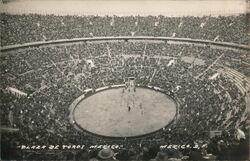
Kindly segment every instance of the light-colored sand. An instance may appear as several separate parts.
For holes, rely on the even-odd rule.
[[[174,117],[176,112],[176,105],[173,100],[164,94],[153,90],[142,88],[137,88],[136,92],[130,92],[126,91],[122,94],[122,87],[117,89],[112,89],[100,92],[96,94],[85,99],[77,105],[74,114],[76,122],[84,129],[90,132],[106,136],[124,137],[135,136],[146,134],[157,130],[162,128],[168,124]],[[128,111],[128,106],[132,107],[131,108],[131,112]]]

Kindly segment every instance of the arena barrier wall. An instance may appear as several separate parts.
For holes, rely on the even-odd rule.
[[[70,110],[70,116],[69,114],[70,119],[70,123],[78,130],[82,132],[84,132],[93,136],[109,139],[125,139],[125,138],[125,137],[121,137],[105,136],[90,132],[80,126],[75,120],[74,114],[75,108],[80,102],[86,98],[91,96],[97,93],[98,92],[100,92],[114,88],[120,88],[125,87],[125,84],[121,84],[117,85],[114,85],[102,87],[94,90],[88,89],[84,91],[84,94],[75,99],[71,104],[69,108]],[[178,116],[180,103],[178,101],[175,94],[170,91],[167,91],[162,89],[158,87],[152,86],[147,86],[139,85],[138,83],[137,87],[150,89],[155,91],[160,92],[166,95],[175,102],[176,106],[176,112],[174,118],[164,127],[167,128],[172,124],[175,123],[176,120]],[[163,130],[164,129],[159,129],[150,133],[145,134],[136,136],[126,137],[127,138],[132,139],[142,138],[145,137],[150,136],[154,134]]]

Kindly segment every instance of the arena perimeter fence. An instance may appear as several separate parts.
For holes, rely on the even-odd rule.
[[[164,129],[159,129],[155,131],[141,135],[135,136],[123,137],[105,136],[94,133],[87,130],[81,127],[75,120],[74,114],[75,108],[79,103],[88,97],[90,97],[95,94],[99,92],[103,92],[103,91],[115,88],[124,88],[125,86],[125,84],[121,84],[119,85],[114,85],[103,87],[96,89],[88,89],[84,91],[84,94],[75,99],[72,103],[69,108],[70,110],[70,121],[76,129],[87,134],[101,138],[105,139],[118,140],[124,140],[125,138],[132,139],[136,139],[151,136],[163,130]],[[158,92],[160,92],[164,94],[174,101],[176,105],[176,112],[174,118],[169,122],[168,122],[164,128],[167,128],[177,120],[178,116],[180,103],[177,96],[173,92],[169,91],[167,91],[158,87],[152,86],[148,86],[137,84],[136,86],[140,88],[144,88],[154,90]]]

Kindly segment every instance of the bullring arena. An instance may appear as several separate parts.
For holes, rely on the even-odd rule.
[[[36,52],[45,54],[41,60],[42,65],[34,64],[35,68],[19,74],[19,81],[29,78],[31,82],[17,89],[25,89],[32,92],[26,97],[21,96],[20,100],[32,101],[18,111],[24,113],[31,121],[30,128],[41,128],[54,118],[59,128],[47,130],[50,137],[56,130],[62,134],[53,138],[53,142],[58,141],[63,137],[62,132],[68,129],[75,133],[64,139],[79,144],[79,140],[84,144],[90,145],[94,143],[103,144],[123,144],[123,139],[132,139],[134,143],[138,145],[142,142],[146,145],[151,145],[156,138],[161,142],[165,142],[161,138],[169,137],[172,143],[181,143],[193,136],[190,132],[197,132],[199,127],[200,132],[196,134],[197,139],[209,138],[207,129],[215,130],[224,128],[229,129],[234,126],[238,127],[247,121],[249,102],[249,79],[236,70],[220,64],[222,59],[226,58],[226,54],[219,51],[230,51],[229,54],[234,54],[238,52],[244,56],[249,49],[244,45],[216,42],[204,40],[185,39],[162,37],[102,37],[40,42],[3,47],[4,56],[11,56],[15,50],[19,52],[19,56],[6,60],[10,61],[26,58],[25,53],[33,54],[28,58],[37,58]],[[169,52],[176,48],[182,49],[214,52],[216,56],[206,66],[206,55],[196,58],[192,55],[185,55],[179,59]],[[126,80],[132,76],[136,79],[135,91],[125,89]],[[78,54],[83,53],[86,48],[93,55],[86,59],[77,56],[69,50],[79,50]],[[46,110],[50,110],[48,117],[42,119],[41,127],[35,127],[36,117],[42,118]],[[63,85],[50,83],[43,79],[50,75],[48,71],[53,73],[52,81],[62,81]],[[151,53],[151,47],[158,48],[156,56],[144,57],[145,51]],[[32,113],[28,113],[27,106],[40,111],[39,116],[33,116]],[[49,101],[42,106],[31,100],[36,99]],[[195,107],[194,103],[201,103],[206,101],[206,106],[197,106],[200,108],[187,108],[188,106]],[[100,48],[103,59],[99,59],[95,48]],[[56,54],[48,61],[46,56],[49,51]],[[225,107],[223,100],[238,106]],[[137,72],[126,73],[120,66]],[[110,63],[117,68],[107,68],[105,61]],[[219,81],[219,86],[215,85],[218,75],[224,81]],[[147,66],[143,61],[151,61],[154,66]],[[34,80],[39,81],[39,89],[35,88]],[[118,69],[115,76],[107,74]],[[186,73],[183,66],[195,74]],[[58,103],[54,109],[53,102],[58,99]],[[27,77],[36,73],[41,73],[35,77]],[[11,124],[15,127],[17,123],[12,119]],[[126,66],[129,61],[133,62],[130,67]],[[67,47],[68,56],[63,53]],[[57,56],[61,57],[60,61],[56,62]],[[208,91],[197,95],[201,90]],[[85,79],[88,74],[92,74],[87,80]],[[35,138],[40,138],[41,134],[37,134]],[[223,94],[224,89],[231,89]],[[217,103],[224,108],[218,108]],[[14,94],[19,97],[22,93]],[[72,74],[78,70],[79,74]],[[25,127],[23,119],[21,125]],[[164,51],[170,54],[165,56]],[[102,72],[97,74],[101,67]],[[9,78],[8,82],[15,81]],[[221,101],[212,102],[213,99]],[[110,53],[116,51],[116,55]],[[45,62],[51,62],[50,66]],[[21,66],[18,70],[24,70]],[[76,141],[74,135],[78,135]],[[198,69],[191,66],[201,67]],[[135,65],[136,61],[140,65]],[[236,122],[232,118],[237,118]]]
[[[241,4],[237,2],[224,6],[232,8],[219,14],[220,8],[215,8],[212,14],[208,13],[210,5],[201,3],[208,8],[202,16],[203,8],[196,6],[197,12],[185,15],[183,10],[193,9],[196,3],[188,3],[186,8],[179,8],[179,13],[172,17],[172,13],[178,12],[168,5],[170,13],[163,15],[153,12],[145,15],[146,9],[139,15],[122,15],[126,13],[85,15],[77,1],[79,14],[65,13],[58,14],[60,7],[56,11],[38,10],[43,5],[38,5],[33,2],[21,3],[8,2],[1,14],[1,49],[0,59],[1,65],[0,81],[1,155],[5,160],[81,160],[85,161],[102,160],[128,161],[133,160],[143,161],[166,160],[170,158],[177,160],[246,160],[249,156],[249,135],[250,81],[249,36],[247,32],[249,15],[240,10]],[[25,9],[14,12],[10,8],[21,5],[25,6],[29,4],[39,6],[36,12],[33,8],[22,14]],[[177,148],[168,148],[169,146],[176,145]],[[215,1],[206,3],[215,5]],[[182,144],[189,147],[180,148]],[[137,11],[134,5],[131,10]],[[163,6],[162,10],[167,12]]]
[[[176,105],[174,101],[170,97],[165,94],[150,88],[142,87],[136,88],[136,91],[129,91],[123,86],[118,86],[120,87],[107,88],[96,93],[86,98],[80,99],[80,102],[73,103],[72,112],[72,120],[81,128],[94,134],[111,137],[134,137],[148,134],[156,131],[163,128],[167,125],[173,120],[176,115]]]

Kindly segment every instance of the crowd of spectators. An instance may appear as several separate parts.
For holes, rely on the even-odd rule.
[[[1,124],[8,127],[19,128],[19,133],[2,133],[2,147],[4,152],[13,154],[12,156],[23,159],[38,158],[87,160],[91,159],[102,160],[98,154],[101,149],[91,150],[61,151],[60,154],[46,151],[46,156],[41,152],[18,151],[16,147],[22,145],[61,145],[65,144],[80,145],[105,145],[122,144],[125,148],[114,150],[116,160],[154,160],[174,158],[185,160],[186,155],[192,160],[198,155],[199,161],[206,151],[220,158],[225,158],[224,150],[233,155],[239,152],[234,148],[245,145],[246,140],[237,141],[234,136],[237,127],[245,131],[249,130],[246,119],[242,119],[242,115],[247,109],[245,94],[238,89],[234,82],[222,73],[215,79],[209,79],[225,65],[239,71],[245,70],[240,64],[247,56],[247,52],[230,51],[201,46],[184,45],[150,42],[125,42],[115,41],[117,42],[92,43],[94,42],[66,45],[28,48],[6,52],[1,55],[1,89]],[[178,119],[172,124],[152,135],[131,140],[127,139],[121,140],[102,138],[78,131],[69,122],[69,106],[78,96],[82,95],[84,90],[90,88],[94,89],[110,85],[123,84],[129,76],[136,76],[136,84],[155,86],[163,89],[177,101],[179,110]],[[191,144],[208,144],[207,148],[178,150],[172,149],[159,149],[160,145],[169,144],[184,145]],[[10,86],[28,93],[28,97],[18,98],[8,93],[5,89]],[[210,130],[223,130],[222,136],[211,139],[208,134]],[[50,16],[44,17],[32,15],[41,19],[45,18],[50,22]],[[184,57],[194,58],[192,62],[185,61]],[[210,67],[221,55],[220,62]],[[67,17],[64,22],[68,21],[75,20],[71,17]],[[196,77],[207,69],[210,69],[198,78]],[[124,19],[134,21],[134,17]],[[200,65],[196,60],[204,61]],[[55,19],[64,19],[64,17],[56,17]],[[94,23],[102,19],[97,20],[91,19]]]
[[[138,16],[129,16],[125,17],[113,16],[103,16],[105,17],[97,16],[66,16],[44,15],[33,14],[25,15],[10,15],[2,13],[1,16],[1,46],[26,43],[28,42],[75,38],[99,36],[155,36],[174,37],[198,39],[227,42],[232,42],[240,44],[248,44],[248,15],[244,14],[232,16],[225,16],[211,17],[213,16],[195,17],[190,16],[184,17],[147,16],[146,17]]]

